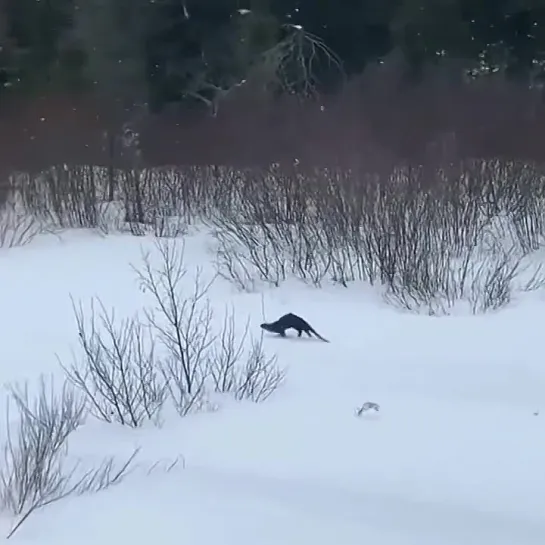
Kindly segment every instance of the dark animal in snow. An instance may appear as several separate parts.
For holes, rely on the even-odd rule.
[[[304,331],[309,337],[312,337],[311,333],[324,342],[330,342],[315,331],[310,324],[300,317],[291,313],[289,313],[284,315],[274,322],[270,323],[263,323],[259,326],[265,330],[272,333],[276,333],[283,337],[286,337],[286,330],[293,329],[298,332],[298,337],[301,337]]]

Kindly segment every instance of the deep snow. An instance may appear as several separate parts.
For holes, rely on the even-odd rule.
[[[217,279],[210,294],[219,311],[233,303],[241,322],[250,316],[252,329],[258,335],[263,303],[269,320],[291,311],[301,315],[332,343],[265,336],[265,347],[287,370],[286,384],[264,404],[223,400],[218,411],[167,419],[161,429],[150,426],[137,430],[90,420],[70,442],[70,456],[125,455],[141,445],[140,464],[159,464],[153,473],[137,472],[115,488],[94,495],[66,499],[36,512],[9,541],[23,545],[119,545],[184,545],[332,545],[541,545],[545,538],[545,370],[543,344],[544,300],[538,292],[497,313],[484,316],[427,317],[405,314],[384,305],[377,294],[365,286],[314,288],[295,282],[257,294],[240,294],[224,280]],[[142,248],[153,248],[154,239],[124,235],[103,237],[84,231],[38,237],[28,246],[0,250],[0,286],[2,346],[1,383],[37,379],[41,373],[60,373],[58,359],[68,362],[78,343],[70,297],[84,301],[97,296],[122,318],[140,310],[145,301],[130,264],[140,265]],[[208,239],[200,234],[186,237],[185,264],[190,269],[200,265],[213,275]],[[367,400],[379,403],[381,412],[355,417],[355,409]],[[13,522],[4,513],[0,530],[4,536]],[[168,473],[159,468],[179,457],[181,461]]]

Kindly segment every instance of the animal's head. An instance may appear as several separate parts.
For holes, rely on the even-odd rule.
[[[265,330],[270,331],[270,325],[267,323],[263,323],[259,325],[261,326],[260,327]]]

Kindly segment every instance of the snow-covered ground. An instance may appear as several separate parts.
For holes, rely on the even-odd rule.
[[[287,369],[286,384],[264,403],[238,402],[224,398],[217,411],[165,418],[162,426],[133,429],[89,419],[70,441],[70,457],[126,456],[140,446],[139,467],[155,468],[132,473],[119,485],[97,494],[67,498],[35,512],[9,540],[20,545],[121,545],[303,545],[542,545],[545,538],[545,354],[543,347],[544,300],[538,292],[500,312],[483,316],[428,317],[405,314],[386,306],[374,292],[364,286],[313,288],[295,282],[257,294],[239,294],[225,280],[217,279],[209,293],[219,312],[231,303],[242,321],[250,316],[252,332],[259,336],[263,307],[270,321],[289,311],[304,316],[331,344],[309,339],[265,337],[265,351],[278,355],[278,363]],[[153,248],[154,239],[119,235],[104,237],[81,231],[37,238],[28,246],[0,250],[1,353],[0,382],[36,381],[40,374],[60,373],[59,360],[69,363],[78,341],[71,299],[87,301],[96,295],[121,318],[140,310],[147,300],[130,266],[139,264],[143,248]],[[200,266],[213,273],[207,238],[197,234],[186,238],[185,263],[189,269]],[[380,404],[380,411],[354,415],[357,408],[368,401]],[[14,521],[4,512],[0,532],[6,536]],[[163,469],[178,460],[171,470]]]

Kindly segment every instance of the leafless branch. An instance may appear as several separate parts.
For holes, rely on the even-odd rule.
[[[162,369],[169,391],[178,411],[182,415],[195,408],[202,407],[208,370],[206,366],[206,352],[214,342],[216,337],[212,330],[213,310],[207,295],[214,278],[208,281],[203,280],[201,270],[197,272],[192,291],[187,294],[180,284],[187,274],[184,264],[184,250],[183,241],[159,240],[156,244],[160,259],[159,269],[154,267],[149,253],[143,256],[143,269],[134,268],[143,290],[152,295],[155,305],[153,309],[145,311],[150,324],[166,352]]]
[[[10,387],[6,413],[7,425],[7,436],[3,450],[3,458],[0,470],[0,503],[2,510],[12,515],[16,521],[6,537],[11,538],[32,513],[50,504],[61,500],[71,495],[96,492],[117,484],[127,475],[137,452],[119,467],[115,466],[114,460],[110,458],[104,461],[99,468],[81,471],[79,462],[71,463],[67,460],[68,437],[82,425],[85,415],[85,400],[65,382],[59,396],[55,391],[52,381],[49,385],[42,376],[37,397],[31,398],[27,385],[20,387],[16,385]],[[13,402],[18,417],[14,422],[10,419],[10,408]]]
[[[155,344],[149,328],[141,324],[137,317],[122,320],[117,326],[114,312],[108,313],[102,303],[98,300],[100,312],[96,317],[93,300],[90,318],[86,319],[82,304],[77,308],[73,305],[82,355],[69,367],[63,367],[67,377],[86,397],[91,411],[94,416],[107,422],[115,422],[133,427],[138,427],[148,420],[156,422],[167,397],[168,385],[163,378],[155,353]]]
[[[251,348],[247,355],[244,367],[238,371],[238,376],[237,387],[235,393],[235,398],[239,400],[248,399],[255,402],[262,402],[269,398],[284,382],[286,375],[285,370],[277,366],[277,356],[268,357],[265,353],[263,347],[263,334],[257,339],[252,339]]]
[[[38,221],[29,210],[25,210],[21,203],[13,197],[0,208],[0,247],[9,248],[26,245],[32,241],[42,230]]]

